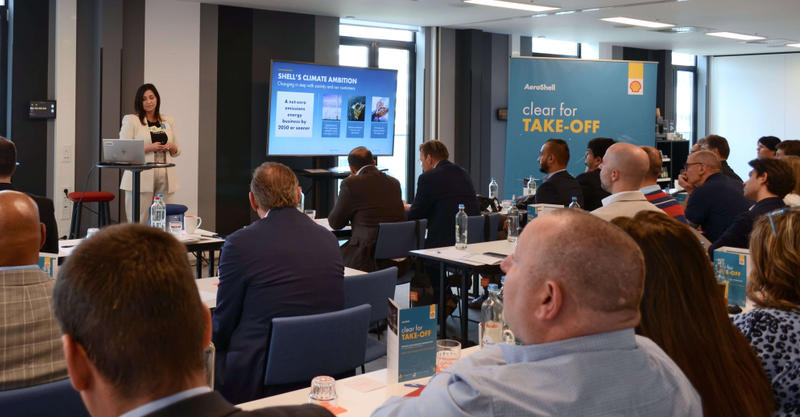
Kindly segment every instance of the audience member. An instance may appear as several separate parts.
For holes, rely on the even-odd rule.
[[[689,155],[687,161],[684,166],[685,170],[679,177],[679,185],[686,190],[685,213],[690,226],[701,228],[705,235],[712,243],[720,237],[730,226],[738,215],[747,211],[753,203],[744,198],[742,184],[737,181],[731,181],[720,172],[720,161],[714,153],[707,151],[701,151]]]
[[[67,370],[60,341],[60,335],[51,310],[50,301],[55,281],[39,268],[39,251],[45,240],[45,226],[40,223],[36,203],[23,193],[12,191],[0,191],[0,302],[2,309],[0,324],[0,390],[10,390],[59,380],[67,377]]]
[[[608,138],[594,138],[588,142],[588,148],[585,155],[586,172],[578,175],[576,179],[580,185],[584,199],[584,204],[583,209],[589,211],[602,207],[602,200],[611,194],[602,188],[600,178],[600,166],[607,150],[611,146],[616,142],[612,139]]]
[[[358,147],[351,151],[348,157],[351,175],[342,181],[338,198],[328,218],[331,228],[338,230],[352,223],[352,237],[341,248],[344,266],[367,272],[373,271],[373,256],[379,223],[400,222],[405,220],[400,184],[398,180],[378,170],[372,154],[366,147]],[[379,270],[390,266],[391,260],[381,261],[377,264]]]
[[[709,256],[713,258],[713,251],[724,246],[743,248],[748,248],[748,239],[756,219],[767,213],[786,207],[783,198],[794,189],[796,183],[795,178],[790,166],[781,160],[768,158],[761,158],[750,161],[749,165],[753,168],[750,173],[748,181],[744,184],[744,197],[757,203],[749,209],[737,216],[732,224],[719,239],[715,240],[713,244],[708,250]]]
[[[777,149],[776,150],[776,146],[781,143],[780,139],[774,136],[763,136],[758,140],[757,153],[757,158],[775,158]]]
[[[52,200],[48,198],[28,194],[37,204],[40,222],[44,224],[46,229],[46,238],[41,251],[48,253],[58,253],[59,249],[58,240],[59,240],[58,227],[55,217],[54,204]],[[0,136],[0,191],[7,190],[12,190],[17,191],[17,188],[11,183],[11,179],[15,172],[17,164],[17,151],[14,143]]]
[[[534,198],[534,204],[555,204],[568,206],[575,196],[582,208],[585,204],[580,184],[566,170],[570,157],[570,152],[567,143],[560,139],[548,139],[540,150],[540,156],[537,160],[540,165],[540,171],[546,174],[541,185],[538,189]]]
[[[714,271],[698,241],[688,228],[662,214],[653,212],[642,212],[631,218],[620,217],[611,221],[635,239],[643,252],[645,268],[644,293],[640,307],[642,318],[635,332],[652,340],[676,362],[700,395],[705,416],[766,416],[771,414],[774,407],[771,387],[755,353],[748,342],[731,323],[719,292]]]
[[[644,264],[641,251],[633,240],[618,228],[580,210],[563,209],[536,218],[523,230],[513,255],[503,260],[502,269],[506,273],[504,308],[505,323],[523,345],[503,345],[487,347],[464,358],[432,378],[419,397],[396,397],[387,401],[373,416],[474,416],[525,415],[577,416],[590,415],[702,416],[700,398],[680,369],[656,344],[633,331],[640,321],[639,309],[644,283]]]
[[[60,271],[53,295],[53,309],[62,333],[63,348],[73,387],[80,392],[87,409],[94,417],[139,416],[155,417],[182,416],[216,417],[231,416],[331,416],[327,410],[316,406],[283,407],[247,412],[235,408],[220,395],[207,387],[204,352],[211,339],[211,314],[202,303],[187,259],[185,246],[167,234],[150,227],[136,224],[107,227],[77,247]]]
[[[720,169],[723,175],[731,179],[743,182],[741,178],[731,169],[727,162],[727,159],[730,153],[730,149],[727,141],[724,137],[717,135],[710,135],[705,138],[705,142],[701,145],[701,149],[705,151],[709,151],[715,154],[718,158],[720,162]]]
[[[796,206],[800,206],[800,157],[796,156],[785,156],[779,160],[787,163],[791,168],[794,174],[795,178],[795,186],[792,192],[785,197],[784,201],[788,206],[792,207]]]
[[[645,194],[647,201],[653,204],[673,218],[681,223],[688,224],[685,215],[683,207],[675,199],[664,192],[657,181],[660,177],[663,165],[661,153],[655,148],[648,146],[641,146],[646,153],[649,159],[649,168],[640,187],[640,191]]]
[[[800,157],[800,140],[785,140],[776,146],[776,158],[780,159],[781,158],[787,156],[796,156]]]
[[[608,221],[620,216],[632,217],[640,211],[663,211],[648,201],[644,194],[640,189],[643,180],[650,167],[649,157],[640,147],[626,143],[616,143],[608,149],[601,167],[601,175],[602,187],[612,194],[601,201],[604,206],[591,212],[595,215]]]
[[[250,187],[250,204],[261,219],[227,237],[220,259],[217,303],[213,319],[213,341],[217,350],[216,363],[215,388],[229,401],[236,404],[260,398],[266,394],[263,375],[267,359],[272,318],[302,316],[342,310],[344,303],[344,267],[336,237],[296,209],[300,196],[297,178],[290,168],[276,162],[265,162],[255,170]]]
[[[705,138],[702,138],[697,140],[690,150],[690,154],[698,152],[702,150],[702,147],[705,142]]]
[[[767,215],[757,221],[750,240],[750,259],[752,269],[747,281],[747,294],[750,302],[754,303],[756,308],[733,317],[734,323],[750,342],[760,358],[767,375],[771,381],[776,403],[776,416],[800,415],[800,396],[797,391],[800,386],[800,294],[800,233],[800,210],[788,210],[782,214]]]

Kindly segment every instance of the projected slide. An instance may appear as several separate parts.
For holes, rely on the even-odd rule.
[[[393,155],[394,106],[397,83],[397,72],[392,70],[367,69],[272,61],[270,113],[270,126],[267,155],[300,155],[305,156],[346,155],[355,147],[364,146],[370,149],[374,155]]]

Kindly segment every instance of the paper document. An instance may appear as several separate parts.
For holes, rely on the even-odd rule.
[[[381,382],[365,377],[361,378],[350,378],[344,381],[343,385],[357,390],[364,393],[368,392],[385,387],[387,385]]]
[[[493,265],[500,264],[503,259],[489,256],[478,253],[467,252],[462,250],[452,249],[447,249],[443,250],[434,250],[426,251],[430,254],[433,254],[446,259],[465,261],[481,265]]]
[[[217,294],[213,292],[199,290],[200,297],[202,302],[216,300]]]
[[[312,173],[325,173],[330,172],[326,169],[304,169],[305,172]]]

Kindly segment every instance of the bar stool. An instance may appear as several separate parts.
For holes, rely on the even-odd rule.
[[[85,203],[98,202],[98,227],[102,227],[111,224],[109,202],[115,200],[115,194],[108,192],[98,191],[100,192],[73,192],[68,194],[68,198],[73,202],[73,212],[70,229],[69,239],[74,239],[78,238],[80,229],[82,205]]]

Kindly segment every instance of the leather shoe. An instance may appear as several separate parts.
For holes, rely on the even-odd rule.
[[[480,310],[483,303],[488,297],[488,291],[485,291],[482,295],[477,298],[473,299],[467,306],[471,309],[475,309]]]

